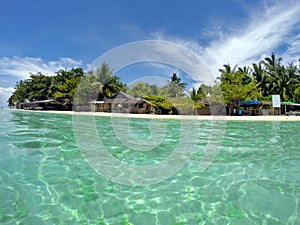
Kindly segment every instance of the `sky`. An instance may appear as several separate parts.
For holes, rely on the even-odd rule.
[[[300,57],[300,2],[296,0],[287,0],[283,1],[275,0],[191,0],[186,1],[178,0],[154,0],[150,1],[130,0],[50,0],[46,1],[34,0],[21,1],[17,0],[0,0],[0,107],[7,106],[6,101],[13,91],[16,82],[22,79],[27,79],[31,73],[41,72],[47,75],[52,75],[60,69],[70,69],[74,67],[81,67],[87,70],[92,63],[100,56],[113,49],[129,43],[146,40],[157,40],[171,42],[184,47],[196,54],[204,62],[215,77],[219,75],[217,70],[225,64],[244,66],[259,61],[273,52],[278,56],[282,57],[284,62],[297,64]],[[126,82],[149,76],[170,76],[174,72],[178,72],[189,83],[193,80],[176,67],[159,65],[158,63],[146,63],[133,65],[119,70],[118,74]]]

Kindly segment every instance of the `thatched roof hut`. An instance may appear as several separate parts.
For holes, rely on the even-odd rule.
[[[152,113],[154,108],[150,101],[140,98],[136,98],[132,96],[121,91],[117,94],[110,98],[106,98],[102,101],[96,101],[91,103],[97,105],[95,108],[95,111],[104,112],[108,112],[129,113],[137,113],[141,114],[148,113]]]
[[[201,115],[225,115],[226,113],[226,109],[225,104],[220,103],[209,100],[206,96],[199,101],[197,103],[200,107],[196,109],[196,114]]]

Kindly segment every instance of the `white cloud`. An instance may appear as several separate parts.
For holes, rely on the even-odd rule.
[[[71,58],[65,58],[63,57],[56,61],[47,61],[40,58],[28,57],[14,57],[10,58],[8,57],[4,57],[0,59],[0,76],[2,75],[14,77],[17,81],[21,79],[26,79],[30,77],[30,73],[35,73],[40,72],[46,75],[52,75],[56,72],[61,69],[67,69],[80,66],[82,61],[75,60]],[[0,107],[8,106],[6,102],[14,90],[14,88],[10,87],[0,87]]]
[[[185,40],[175,37],[166,36],[161,32],[152,33],[152,37],[161,40],[166,40],[174,42],[184,46],[192,50],[207,64],[215,78],[219,74],[218,69],[222,68],[224,64],[230,63],[233,66],[237,64],[240,66],[249,65],[259,61],[273,52],[282,46],[288,46],[286,51],[279,54],[286,62],[296,62],[300,52],[300,35],[299,31],[300,15],[300,2],[296,1],[273,1],[268,2],[264,1],[263,4],[255,8],[258,10],[250,12],[249,18],[242,27],[232,28],[231,24],[227,24],[230,29],[217,27],[217,34],[215,34],[215,39],[210,42],[207,47],[200,46],[198,42],[193,40]],[[214,33],[216,28],[210,28]],[[204,32],[209,33],[206,27]]]
[[[175,68],[170,65],[160,63],[156,63],[150,62],[146,64],[148,65],[146,66],[148,66],[150,70],[151,68],[152,67],[158,69],[164,77],[169,79],[172,75],[174,73],[176,73],[180,78],[182,75],[182,71],[181,71],[177,68]]]
[[[119,46],[102,55],[91,64],[91,69],[98,68],[103,62],[107,62],[112,68],[116,68],[118,70],[130,65],[137,63],[146,62],[154,62],[160,64],[164,64],[172,66],[181,70],[190,76],[190,78],[196,81],[201,81],[207,83],[212,83],[214,79],[210,71],[203,61],[199,56],[189,49],[182,45],[179,45],[173,42],[156,40],[146,40],[131,43]]]
[[[178,68],[185,72],[189,72],[190,78],[194,80],[195,84],[200,83],[212,84],[215,72],[210,66],[216,62],[205,52],[205,48],[202,46],[200,46],[198,42],[190,39],[189,40],[185,39],[181,39],[177,37],[172,36],[168,36],[161,32],[155,32],[150,35],[155,39],[166,40],[178,44],[179,46],[183,46],[192,52],[198,57],[194,58],[185,58],[177,52],[178,63],[187,65],[191,67],[189,71],[184,71],[183,68]],[[160,51],[165,51],[167,50],[162,48],[161,47]],[[166,49],[171,53],[172,53],[172,49]],[[172,54],[176,56],[176,53]],[[209,69],[210,71],[206,70]],[[174,65],[176,64],[171,64]]]
[[[13,57],[11,58],[5,57],[0,58],[0,75],[7,75],[15,77],[19,79],[25,79],[29,77],[30,73],[35,73],[40,72],[46,75],[52,75],[60,69],[63,69],[77,67],[81,65],[81,61],[75,60],[71,58],[66,58],[62,57],[57,61],[47,61],[40,58],[28,57]]]
[[[284,61],[284,63],[292,63],[295,65],[299,65],[299,61],[298,60],[300,57],[300,33],[296,34],[298,35],[291,35],[293,36],[289,39],[287,51],[282,55],[282,57]]]
[[[11,87],[6,88],[0,87],[0,107],[4,107],[7,106],[7,101],[8,99],[11,95],[14,90],[14,89],[15,88]]]
[[[226,63],[233,65],[237,64],[241,65],[250,64],[254,61],[261,59],[262,56],[269,55],[282,44],[287,44],[291,41],[290,36],[291,32],[293,32],[300,20],[300,4],[297,2],[290,2],[292,1],[283,3],[279,2],[272,6],[265,6],[261,12],[253,13],[251,19],[244,27],[240,27],[220,39],[214,41],[206,48],[206,52],[216,61],[216,66],[219,67]]]

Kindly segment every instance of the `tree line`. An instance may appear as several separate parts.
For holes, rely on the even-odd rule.
[[[15,102],[37,101],[41,100],[52,99],[67,103],[82,104],[95,100],[103,100],[106,98],[110,98],[122,91],[135,97],[144,98],[154,104],[157,108],[166,113],[175,107],[166,99],[183,98],[187,95],[185,93],[186,84],[181,82],[181,78],[175,73],[173,73],[168,84],[162,87],[158,87],[155,83],[151,85],[144,82],[139,82],[130,87],[121,82],[120,76],[114,75],[114,70],[110,68],[107,63],[103,63],[100,68],[97,68],[96,71],[92,71],[84,72],[82,68],[74,68],[70,70],[59,70],[52,76],[47,76],[39,72],[35,74],[30,74],[29,78],[16,83],[14,91],[8,100],[9,106],[13,106]]]
[[[245,66],[239,67],[236,65],[233,67],[228,64],[223,65],[223,68],[219,69],[220,74],[217,78],[214,85],[210,86],[202,85],[197,89],[194,88],[191,92],[191,98],[198,102],[205,94],[203,90],[209,91],[215,93],[214,97],[218,96],[218,94],[223,94],[226,105],[227,104],[239,103],[246,100],[255,100],[271,102],[272,100],[272,95],[280,95],[281,101],[300,102],[300,72],[299,68],[291,63],[284,65],[281,57],[277,58],[273,52],[271,57],[267,57],[257,63],[253,63],[252,66]]]
[[[114,74],[114,70],[110,68],[108,64],[104,63],[95,71],[84,72],[82,68],[74,68],[70,70],[59,70],[52,76],[47,76],[39,72],[35,74],[31,74],[28,79],[17,82],[15,86],[15,90],[8,100],[8,104],[12,105],[16,102],[52,99],[64,102],[69,102],[77,104],[82,104],[89,100],[102,100],[106,98],[110,98],[121,91],[136,97],[144,98],[150,101],[157,107],[161,109],[170,110],[174,104],[180,105],[184,108],[190,107],[192,101],[194,107],[203,107],[201,100],[205,98],[215,102],[230,104],[238,104],[243,101],[248,100],[271,101],[272,95],[280,95],[282,101],[287,101],[300,102],[300,72],[296,65],[290,63],[285,66],[282,62],[282,58],[277,58],[273,52],[271,57],[267,57],[257,63],[253,63],[252,66],[245,66],[241,67],[225,64],[219,71],[220,73],[213,85],[209,85],[201,84],[198,88],[194,88],[189,91],[186,90],[187,84],[182,82],[182,79],[175,73],[172,74],[168,83],[162,87],[144,82],[139,82],[129,87],[121,81],[120,77]],[[94,99],[87,99],[92,95]],[[76,92],[78,97],[74,98]],[[81,79],[84,75],[86,79]]]

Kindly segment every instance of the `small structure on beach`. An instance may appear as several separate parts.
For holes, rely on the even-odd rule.
[[[291,102],[281,102],[281,107],[275,108],[272,106],[272,102],[260,101],[254,100],[250,100],[248,101],[244,101],[239,104],[239,106],[235,105],[230,106],[236,108],[236,113],[232,113],[232,109],[230,115],[241,115],[258,116],[279,115],[283,114],[284,115],[300,114],[300,104],[295,103]],[[241,110],[241,113],[239,113],[239,110]]]
[[[241,102],[239,109],[238,107],[237,114],[240,115],[248,115],[253,116],[260,115],[261,111],[260,110],[260,102],[256,100],[249,100]]]
[[[210,101],[206,96],[196,103],[199,105],[195,109],[195,114],[198,115],[225,115],[225,105],[221,103]]]
[[[35,101],[28,103],[29,107],[29,109],[36,110],[61,110],[62,108],[63,103],[53,99],[48,99],[50,100],[45,100]]]
[[[228,110],[227,114],[233,116],[233,115],[238,116],[250,116],[269,115],[277,115],[279,114],[278,110],[274,109],[272,106],[272,102],[268,102],[255,100],[245,100],[247,101],[234,102],[228,106]]]
[[[291,102],[281,102],[281,113],[287,115],[298,115],[296,116],[300,115],[300,105],[299,103]]]
[[[17,102],[14,104],[16,109],[36,110],[61,110],[63,105],[63,103],[53,99],[48,99],[50,100],[46,100],[30,101],[26,100],[23,102]]]
[[[154,107],[151,102],[148,101],[142,98],[136,98],[132,96],[121,91],[117,94],[110,98],[106,98],[102,101],[93,101],[89,102],[91,106],[91,111],[104,112],[126,113],[146,114],[153,113],[154,111]]]

